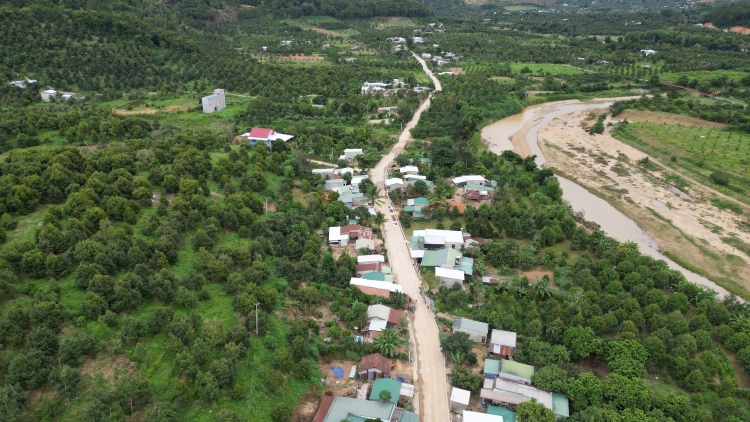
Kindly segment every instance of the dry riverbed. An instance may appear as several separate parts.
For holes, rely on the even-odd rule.
[[[731,287],[732,281],[750,291],[750,256],[724,242],[721,238],[733,237],[750,245],[750,234],[738,225],[742,218],[731,212],[718,209],[709,202],[716,196],[708,188],[695,183],[688,183],[687,195],[678,191],[664,180],[665,172],[661,166],[642,167],[636,163],[648,155],[613,138],[607,131],[601,135],[590,136],[581,126],[582,121],[593,125],[595,120],[590,120],[590,111],[571,113],[555,119],[549,124],[539,129],[538,136],[539,144],[547,161],[545,166],[556,169],[562,175],[595,192],[633,220],[655,239],[660,250],[671,253],[679,259],[704,270],[709,277]],[[527,129],[534,122],[529,122],[518,134],[511,139],[518,152],[524,155],[530,153],[522,138]]]

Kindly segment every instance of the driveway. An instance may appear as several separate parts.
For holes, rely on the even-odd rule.
[[[389,219],[383,226],[384,237],[389,256],[389,260],[393,273],[398,276],[399,283],[407,294],[417,302],[415,317],[412,321],[416,346],[416,361],[418,377],[415,381],[419,398],[415,404],[415,409],[421,416],[422,422],[449,422],[449,388],[444,357],[441,351],[439,337],[439,329],[431,311],[427,307],[419,292],[421,282],[410,257],[408,243],[400,225],[394,226]],[[422,112],[430,106],[429,96],[416,111],[413,118],[407,125],[389,154],[383,157],[371,173],[371,179],[380,189],[384,189],[384,182],[387,171],[396,156],[403,151],[405,144],[411,140],[410,130],[417,124]],[[422,64],[423,68],[435,85],[436,91],[441,90],[441,84],[428,68],[424,60],[412,53],[415,58]],[[385,203],[378,206],[378,210],[388,217],[391,213]]]

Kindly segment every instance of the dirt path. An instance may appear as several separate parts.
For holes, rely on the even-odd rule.
[[[167,112],[179,110],[184,111],[188,110],[191,106],[191,104],[181,104],[179,105],[173,105],[167,106],[160,110],[147,107],[148,108],[133,110],[128,110],[119,108],[115,108],[113,111],[114,114],[121,115],[127,115],[150,114],[154,114],[158,112]]]
[[[421,282],[410,257],[408,243],[400,226],[394,226],[390,220],[384,226],[385,243],[389,254],[389,262],[394,274],[398,276],[399,283],[407,294],[417,301],[416,315],[412,323],[414,330],[414,341],[416,345],[416,365],[418,374],[415,381],[417,391],[414,403],[416,412],[420,414],[422,422],[444,422],[449,419],[449,391],[445,361],[440,346],[438,326],[431,312],[426,306],[419,293]],[[371,178],[382,190],[387,171],[394,159],[403,149],[407,142],[412,139],[410,131],[418,122],[422,112],[430,106],[430,96],[419,107],[388,155],[384,156],[371,173]],[[440,82],[432,73],[422,59],[412,53],[433,81],[437,91],[442,89]],[[386,216],[391,215],[385,204],[378,206],[378,211],[383,212]]]

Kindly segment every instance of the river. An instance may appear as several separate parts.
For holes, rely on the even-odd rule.
[[[598,197],[573,181],[557,176],[563,191],[563,199],[567,201],[575,211],[583,211],[587,220],[593,221],[599,224],[604,232],[620,242],[631,241],[638,245],[641,252],[654,258],[664,260],[670,268],[680,271],[688,281],[713,290],[721,297],[729,296],[729,292],[714,282],[681,266],[661,253],[654,239],[643,230],[631,219],[604,200]],[[590,109],[600,109],[607,108],[612,104],[612,100],[581,103],[577,101],[564,101],[537,105],[526,108],[522,113],[502,119],[484,128],[481,133],[490,151],[499,154],[505,150],[514,149],[510,138],[523,129],[527,129],[525,140],[531,152],[535,155],[537,165],[542,166],[546,161],[537,141],[538,131],[554,119],[570,113]],[[533,121],[532,126],[526,126]]]

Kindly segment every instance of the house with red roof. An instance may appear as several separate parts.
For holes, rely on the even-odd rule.
[[[281,140],[286,142],[293,138],[293,135],[289,135],[276,132],[272,129],[265,128],[253,127],[250,132],[240,135],[240,137],[248,140],[251,145],[254,145],[258,142],[264,142],[267,146],[271,146],[272,142],[276,140]]]

